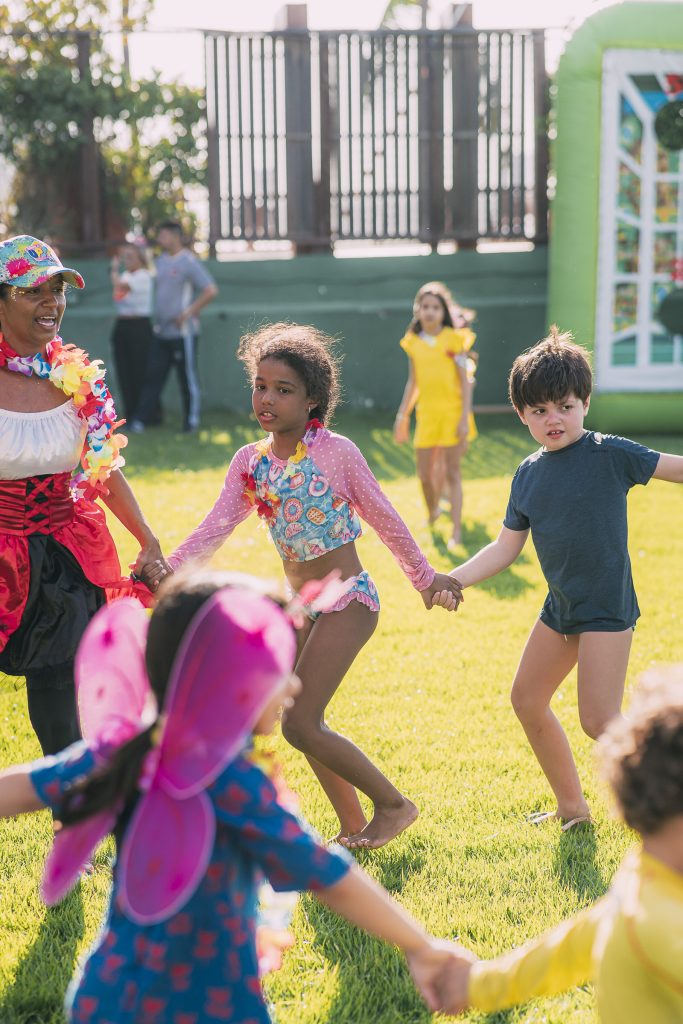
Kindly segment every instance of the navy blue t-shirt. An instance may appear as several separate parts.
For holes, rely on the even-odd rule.
[[[640,613],[633,585],[627,543],[627,493],[634,484],[647,484],[656,468],[660,454],[625,438],[588,431],[573,444],[555,451],[540,449],[520,464],[512,481],[510,498],[504,521],[505,528],[518,531],[530,531],[549,590],[540,617],[549,627],[565,635],[590,631],[616,632],[633,627]]]

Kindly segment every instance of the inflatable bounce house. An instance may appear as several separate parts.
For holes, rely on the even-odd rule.
[[[593,348],[596,386],[591,423],[613,431],[656,430],[683,432],[683,3],[626,2],[603,10],[588,19],[573,36],[561,60],[557,77],[557,138],[554,163],[558,181],[551,222],[549,321],[572,331],[579,342]]]

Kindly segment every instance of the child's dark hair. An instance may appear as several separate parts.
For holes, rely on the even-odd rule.
[[[173,664],[182,639],[191,622],[204,604],[218,591],[227,586],[257,586],[255,581],[237,574],[208,570],[187,569],[169,578],[160,591],[159,600],[150,619],[145,656],[148,677],[159,707],[162,707]],[[105,808],[117,805],[125,811],[136,798],[139,778],[144,757],[152,747],[155,723],[120,747],[106,764],[69,789],[57,816],[66,826],[86,818]]]
[[[178,221],[169,219],[161,222],[156,226],[156,231],[157,233],[163,230],[174,232],[178,237],[182,238],[184,232],[182,224]]]
[[[332,351],[335,340],[312,326],[281,322],[263,327],[254,333],[243,336],[237,351],[238,358],[244,363],[251,382],[256,377],[259,363],[266,359],[278,359],[287,364],[302,380],[308,396],[316,402],[315,407],[311,409],[310,416],[329,426],[341,396],[339,363]]]
[[[455,305],[453,297],[448,288],[442,282],[434,281],[421,286],[416,295],[413,305],[413,317],[408,327],[408,332],[419,334],[423,329],[419,317],[419,307],[422,299],[428,295],[438,299],[443,309],[443,326],[453,328],[454,326],[451,310]]]
[[[655,834],[670,818],[683,814],[683,666],[671,674],[649,674],[629,709],[629,718],[620,719],[610,726],[601,740],[603,770],[614,792],[621,814],[628,825],[643,835]]]
[[[584,403],[592,391],[592,372],[586,350],[573,342],[573,335],[568,332],[560,332],[557,326],[552,325],[549,336],[515,358],[509,377],[509,396],[512,404],[519,412],[528,406],[538,406],[548,402],[560,402],[571,393]]]

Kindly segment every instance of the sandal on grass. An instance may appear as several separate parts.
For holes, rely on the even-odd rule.
[[[578,826],[585,826],[594,824],[594,820],[590,814],[582,815],[575,817],[571,819],[559,818],[555,812],[549,811],[538,811],[531,814],[526,818],[527,824],[538,825],[551,821],[556,821],[560,823],[562,832],[567,832]]]

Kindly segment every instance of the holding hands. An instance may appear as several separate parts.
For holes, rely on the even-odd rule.
[[[135,562],[131,567],[133,571],[133,577],[142,581],[152,592],[156,591],[163,580],[173,572],[163,555],[158,542],[154,539],[142,547]]]
[[[434,986],[439,1010],[448,1015],[457,1015],[465,1011],[469,1006],[469,981],[472,965],[477,962],[477,957],[467,949],[455,943],[448,943],[449,955],[435,981]]]
[[[463,600],[462,585],[456,578],[449,574],[436,573],[431,586],[419,592],[426,608],[430,609],[437,606],[443,607],[448,611],[455,611]]]
[[[475,957],[456,943],[437,939],[430,936],[421,948],[414,952],[405,952],[412,979],[430,1010],[455,1014],[460,1012],[467,1007],[467,985],[471,964],[477,961]]]

